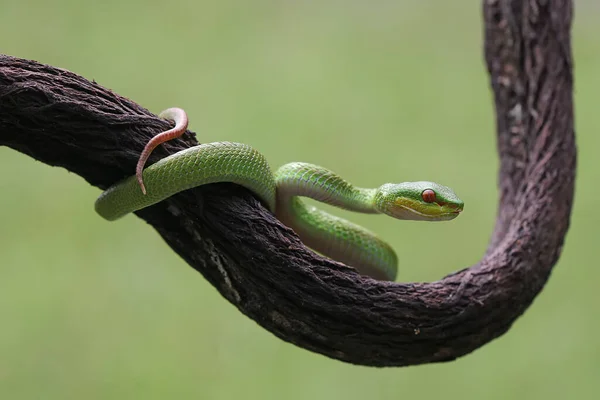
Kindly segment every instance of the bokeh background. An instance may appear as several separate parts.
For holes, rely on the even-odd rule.
[[[1,399],[232,399],[434,399],[593,399],[600,389],[598,229],[598,94],[600,90],[600,6],[593,1],[577,1],[573,31],[576,86],[576,125],[580,150],[575,208],[564,252],[544,291],[507,334],[456,362],[406,368],[378,369],[348,365],[284,343],[240,313],[167,247],[154,230],[133,215],[110,224],[94,213],[93,204],[100,191],[61,168],[52,168],[7,148],[0,148],[0,394]],[[480,1],[251,1],[83,1],[0,0],[0,52],[72,70],[132,99],[156,113],[170,106],[185,107],[200,141],[232,140],[251,144],[264,153],[275,167],[289,161],[306,161],[330,167],[358,185],[373,186],[390,181],[433,180],[453,187],[466,203],[465,212],[455,221],[437,224],[394,221],[388,218],[340,213],[382,234],[401,254],[399,281],[431,281],[477,261],[484,251],[493,226],[497,202],[496,179],[497,167],[492,100],[482,54],[482,22]]]

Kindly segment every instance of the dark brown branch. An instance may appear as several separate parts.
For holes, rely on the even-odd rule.
[[[242,312],[279,337],[306,349],[351,363],[375,366],[401,366],[452,360],[474,350],[506,332],[540,292],[558,258],[568,228],[573,197],[576,155],[572,103],[572,66],[570,45],[571,1],[562,0],[484,0],[485,54],[496,104],[498,149],[501,162],[499,181],[500,197],[498,219],[487,254],[479,263],[436,282],[407,284],[380,282],[361,277],[350,268],[323,258],[306,249],[293,233],[281,224],[244,189],[228,184],[212,185],[187,191],[137,213],[160,233],[166,242]],[[69,72],[23,59],[0,56],[0,142],[47,164],[61,166],[84,177],[90,184],[103,188],[132,173],[139,153],[147,139],[169,125],[129,100]],[[151,162],[195,143],[190,135],[154,152]]]

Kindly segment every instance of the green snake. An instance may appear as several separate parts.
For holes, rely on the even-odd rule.
[[[274,173],[263,155],[246,144],[227,142],[206,143],[173,154],[144,169],[145,164],[152,151],[160,144],[182,135],[188,127],[188,117],[183,109],[169,108],[160,113],[159,118],[175,121],[175,127],[157,135],[148,142],[140,156],[135,175],[120,181],[103,192],[96,201],[95,208],[99,215],[110,221],[159,202],[181,191],[210,183],[229,182],[243,186],[255,194],[281,222],[294,230],[305,245],[328,257],[356,268],[359,273],[381,280],[396,280],[398,257],[390,245],[365,228],[305,204],[299,197],[306,197],[351,211],[376,214],[382,213],[403,220],[443,221],[454,219],[463,209],[463,203],[451,188],[432,182],[419,182],[387,183],[377,188],[359,188],[352,185],[333,172],[320,166],[299,162],[285,164]]]

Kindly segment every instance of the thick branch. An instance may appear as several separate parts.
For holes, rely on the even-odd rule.
[[[573,195],[576,157],[573,123],[570,35],[571,1],[562,0],[484,0],[485,54],[496,105],[499,156],[501,160],[499,214],[488,252],[479,263],[436,282],[406,284],[375,281],[358,275],[353,269],[320,257],[303,246],[293,232],[280,223],[245,190],[230,184],[211,185],[190,190],[137,213],[160,233],[168,244],[242,312],[279,337],[304,348],[350,363],[378,366],[400,366],[451,360],[470,352],[506,332],[540,292],[558,258],[569,223]],[[133,102],[70,72],[25,60],[0,55],[0,143],[48,164],[61,166],[84,177],[91,184],[103,189],[133,172],[138,155],[148,138],[169,125]],[[154,152],[151,162],[196,143],[189,135]]]

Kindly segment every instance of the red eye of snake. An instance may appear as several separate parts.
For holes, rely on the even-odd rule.
[[[427,189],[422,192],[422,200],[428,203],[432,203],[436,201],[436,193],[431,189]]]

